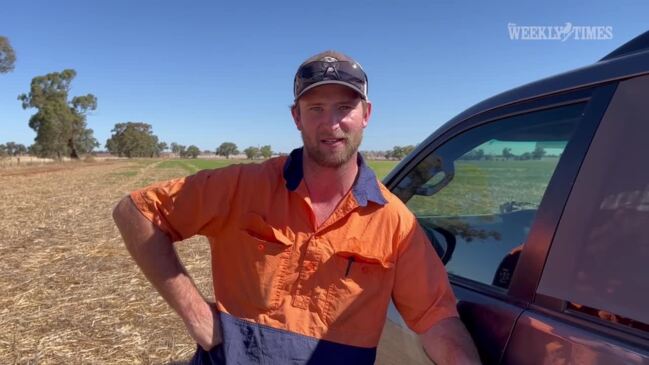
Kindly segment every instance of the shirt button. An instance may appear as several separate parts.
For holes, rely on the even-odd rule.
[[[258,244],[258,246],[257,246],[259,250],[264,250],[264,244]]]

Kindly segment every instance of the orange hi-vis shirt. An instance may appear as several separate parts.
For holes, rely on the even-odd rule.
[[[424,232],[404,204],[384,187],[358,154],[359,174],[353,186],[327,220],[317,228],[308,193],[302,178],[302,149],[296,149],[287,157],[274,158],[259,164],[238,164],[219,169],[199,171],[196,175],[156,184],[130,194],[131,198],[142,214],[176,242],[197,235],[205,235],[210,241],[214,294],[221,320],[225,358],[244,363],[248,361],[256,363],[373,363],[391,298],[408,326],[417,333],[423,332],[442,319],[457,316],[456,303],[444,268]]]

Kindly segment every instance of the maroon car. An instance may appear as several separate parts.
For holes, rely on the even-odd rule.
[[[458,301],[458,309],[477,346],[484,364],[649,364],[649,32],[645,32],[592,65],[529,84],[495,96],[468,109],[438,129],[385,178],[384,183],[414,211],[445,264]],[[429,363],[415,337],[391,307],[376,361],[380,364]]]

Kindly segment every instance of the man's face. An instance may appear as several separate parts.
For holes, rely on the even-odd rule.
[[[371,104],[367,102],[365,109],[359,95],[351,89],[342,85],[328,84],[314,88],[299,98],[298,103],[299,108],[293,108],[292,113],[297,127],[301,132],[305,150],[310,158],[322,167],[336,168],[341,166],[352,158],[360,145],[362,138],[363,129],[367,126],[371,110]]]

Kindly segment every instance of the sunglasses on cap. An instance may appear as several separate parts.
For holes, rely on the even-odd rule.
[[[356,62],[342,61],[312,61],[301,66],[296,73],[294,81],[294,95],[296,100],[304,93],[312,88],[323,84],[334,83],[341,84],[350,87],[359,93],[363,99],[367,100],[368,80],[366,75],[360,66]]]

